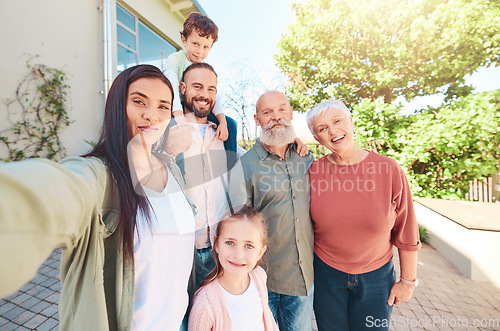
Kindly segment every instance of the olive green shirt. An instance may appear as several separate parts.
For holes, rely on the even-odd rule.
[[[101,159],[93,158],[71,157],[58,163],[42,159],[33,159],[0,165],[0,261],[2,268],[0,275],[0,297],[4,297],[14,292],[33,277],[40,266],[55,248],[62,248],[60,273],[62,288],[59,304],[60,330],[130,330],[134,308],[134,265],[132,260],[124,258],[119,237],[119,198],[116,184]],[[179,169],[172,158],[166,155],[156,155],[164,160],[185,194],[185,188]],[[190,199],[186,197],[195,214],[196,210]]]
[[[284,159],[274,153],[268,151],[258,138],[255,145],[243,156],[230,174],[229,192],[233,206],[240,204],[246,204],[255,208],[263,214],[267,220],[269,238],[266,256],[268,264],[268,289],[277,293],[296,296],[306,296],[313,283],[313,230],[309,212],[310,206],[310,190],[308,170],[313,161],[313,157],[310,153],[303,158],[298,155],[294,144],[290,144],[286,152]]]

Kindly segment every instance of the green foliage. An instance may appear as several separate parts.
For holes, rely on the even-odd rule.
[[[498,65],[500,58],[500,7],[497,1],[485,0],[355,0],[309,0],[301,4],[293,5],[296,15],[295,21],[278,44],[279,52],[275,57],[281,70],[289,76],[292,83],[287,90],[294,109],[308,109],[325,98],[343,98],[354,104],[365,98],[372,100],[382,97],[388,104],[400,95],[409,100],[417,96],[437,93],[439,87],[451,97],[459,91],[459,96],[468,94],[471,88],[464,85],[464,76],[485,65]]]
[[[242,140],[238,140],[238,145],[246,151],[248,151],[254,145],[256,140],[254,139],[240,139]]]
[[[500,153],[499,147],[500,143],[500,110],[499,106],[500,96],[500,90],[493,93],[484,93],[472,95],[459,99],[443,107],[439,111],[429,110],[416,115],[415,121],[403,133],[400,140],[403,147],[400,153],[402,162],[407,166],[413,188],[421,196],[427,197],[457,199],[463,198],[468,190],[468,182],[476,178],[486,177],[496,172]]]
[[[425,226],[421,225],[419,225],[419,235],[421,242],[426,243],[427,243],[429,238],[429,234]]]
[[[66,110],[66,98],[69,87],[66,83],[66,75],[63,71],[40,64],[32,65],[29,59],[26,63],[28,69],[28,73],[19,84],[16,90],[15,98],[6,102],[9,122],[12,124],[10,128],[0,132],[0,140],[7,147],[9,154],[8,158],[0,160],[5,162],[22,160],[28,158],[44,157],[50,159],[59,159],[66,155],[59,136],[62,129],[71,123]]]
[[[356,138],[359,146],[377,151],[381,154],[389,156],[397,160],[406,172],[414,195],[424,197],[455,199],[463,199],[468,189],[468,182],[476,178],[482,178],[496,172],[500,155],[500,91],[481,93],[455,99],[439,109],[430,109],[407,117],[399,114],[399,106],[390,105],[379,102],[365,102],[352,108],[356,126]]]
[[[314,159],[318,159],[330,153],[330,151],[320,144],[318,143],[306,143],[307,147],[314,157]]]
[[[386,156],[394,157],[401,148],[399,141],[401,135],[401,131],[407,127],[412,122],[412,118],[400,115],[401,105],[385,104],[380,99],[373,102],[367,100],[353,107],[352,113],[356,126],[356,140],[359,145],[367,149],[377,151],[384,151]]]

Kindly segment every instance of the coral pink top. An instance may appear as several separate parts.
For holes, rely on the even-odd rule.
[[[417,220],[415,215],[411,193],[406,177],[401,167],[392,159],[369,151],[368,156],[359,163],[351,165],[335,165],[325,157],[315,161],[310,167],[311,193],[311,203],[310,210],[314,228],[314,252],[320,259],[331,267],[349,274],[360,274],[379,269],[391,259],[394,245],[399,249],[413,251],[421,249]]]

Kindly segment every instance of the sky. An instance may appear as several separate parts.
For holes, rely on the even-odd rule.
[[[306,0],[259,0],[247,1],[225,0],[198,0],[207,14],[219,27],[219,39],[214,45],[206,61],[214,66],[220,78],[229,77],[236,66],[244,64],[250,66],[263,77],[270,77],[278,75],[279,71],[276,67],[273,56],[279,52],[276,46],[282,35],[287,32],[287,26],[293,23],[294,13],[290,6],[292,2],[301,3]],[[476,88],[476,92],[488,91],[500,88],[500,67],[493,68],[480,68],[475,74],[466,76],[466,82],[471,84]],[[417,98],[408,103],[403,102],[406,113],[410,113],[417,109],[425,108],[429,105],[438,106],[443,99],[438,95]],[[308,141],[312,139],[305,124],[304,115],[296,113],[294,117],[294,126],[299,136]],[[231,116],[230,110],[227,114]]]

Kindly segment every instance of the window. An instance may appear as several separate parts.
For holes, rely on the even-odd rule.
[[[178,50],[139,20],[136,16],[129,12],[121,6],[116,4],[117,22],[117,72],[119,73],[127,68],[139,64],[150,64],[158,67],[163,71],[164,60],[171,54]]]

